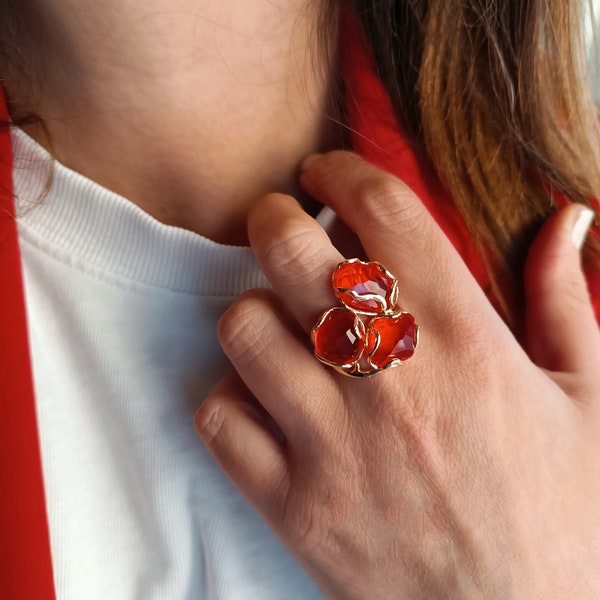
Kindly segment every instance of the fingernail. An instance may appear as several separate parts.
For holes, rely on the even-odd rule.
[[[315,153],[317,154],[312,154],[305,158],[301,164],[300,171],[302,172],[306,170],[312,163],[322,156],[321,154]]]
[[[571,238],[573,244],[577,250],[581,250],[591,225],[594,218],[594,211],[588,208],[582,208],[573,227]]]
[[[203,413],[202,407],[198,409],[194,417],[194,425],[198,435],[202,438],[212,438],[218,431],[222,421],[218,405],[208,416]]]

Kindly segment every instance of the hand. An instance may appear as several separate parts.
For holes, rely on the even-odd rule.
[[[307,334],[321,313],[335,303],[329,282],[333,269],[342,259],[319,226],[289,197],[274,194],[261,200],[249,218],[249,236],[254,252],[275,291],[255,290],[243,295],[221,319],[218,332],[222,346],[237,372],[214,387],[196,416],[197,430],[217,461],[329,598],[362,600],[480,598],[559,599],[600,598],[600,334],[591,308],[572,233],[583,209],[573,204],[551,217],[534,244],[527,263],[527,354],[497,315],[451,245],[412,192],[398,180],[346,152],[335,152],[313,159],[305,168],[300,182],[312,196],[332,207],[359,237],[370,259],[382,262],[399,280],[400,306],[416,315],[422,336],[415,356],[400,367],[367,379],[347,378],[313,358]]]

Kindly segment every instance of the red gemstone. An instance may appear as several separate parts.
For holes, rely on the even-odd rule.
[[[378,317],[371,320],[367,334],[367,344],[370,362],[375,368],[382,369],[394,360],[404,361],[412,356],[417,344],[417,327],[413,315],[409,313],[401,313],[397,315]]]
[[[351,364],[359,359],[365,346],[364,327],[359,318],[352,312],[344,308],[334,308],[327,312],[313,331],[313,341],[316,356],[326,362],[341,366]]]
[[[373,315],[380,314],[387,310],[392,308],[395,279],[377,262],[364,262],[354,259],[340,264],[333,273],[333,287],[338,298],[349,308],[365,314]]]

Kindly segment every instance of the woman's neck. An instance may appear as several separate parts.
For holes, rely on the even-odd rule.
[[[224,243],[245,243],[245,218],[251,203],[270,190],[298,194],[296,175],[299,162],[308,154],[328,146],[332,72],[336,53],[318,45],[321,3],[312,1],[232,0],[101,0],[82,7],[78,0],[55,0],[51,3],[28,0],[35,3],[36,41],[25,45],[25,56],[31,60],[35,94],[25,94],[23,87],[6,82],[9,96],[43,118],[53,153],[60,161],[132,201],[166,224],[178,225]],[[337,34],[337,17],[331,15],[328,34],[333,48]],[[26,130],[43,144],[48,144],[41,128],[33,125]]]

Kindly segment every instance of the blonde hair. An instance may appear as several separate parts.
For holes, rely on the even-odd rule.
[[[320,0],[323,18],[319,36],[321,47],[332,50],[331,21],[339,2],[350,2],[370,41],[380,77],[402,122],[415,144],[425,149],[439,177],[448,190],[486,260],[496,295],[508,315],[499,279],[507,276],[519,290],[522,262],[533,234],[562,198],[585,203],[600,196],[600,157],[597,110],[592,98],[586,61],[584,21],[587,0]],[[25,11],[17,0],[0,0],[0,61],[16,74],[28,67],[19,52],[24,32],[35,23],[35,15]],[[587,261],[600,267],[600,244],[592,237],[584,249]],[[15,103],[10,103],[13,120],[30,119]]]
[[[584,21],[586,2],[558,0],[353,0],[355,14],[361,20],[374,52],[379,72],[397,112],[416,144],[422,144],[488,263],[497,296],[502,299],[498,278],[508,275],[519,290],[522,262],[532,237],[543,220],[555,210],[559,198],[589,204],[589,199],[600,198],[600,157],[597,110],[593,102],[586,61]],[[586,248],[587,259],[600,266],[598,240],[591,239]]]

